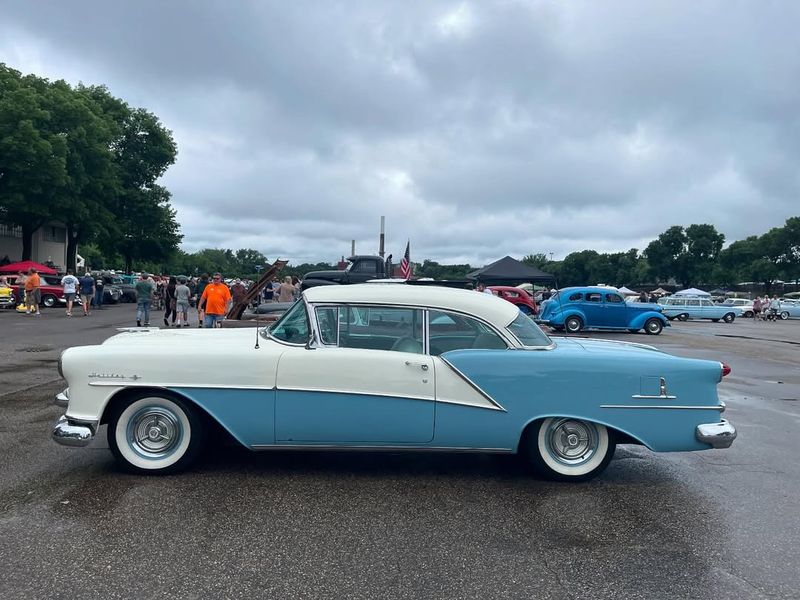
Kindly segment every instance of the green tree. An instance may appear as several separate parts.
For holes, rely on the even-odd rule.
[[[0,208],[5,221],[22,227],[22,260],[31,259],[33,233],[47,221],[63,201],[67,182],[67,160],[68,148],[65,132],[59,130],[50,109],[57,103],[48,81],[32,75],[24,76],[0,62]]]
[[[694,224],[685,229],[680,226],[672,226],[646,247],[645,254],[653,276],[657,280],[664,280],[673,277],[686,287],[711,281],[715,261],[718,257],[724,242],[724,235],[717,232],[713,225],[705,224],[700,225]]]

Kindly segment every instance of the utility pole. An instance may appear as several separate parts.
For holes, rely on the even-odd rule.
[[[379,256],[383,259],[385,252],[385,216],[381,216],[380,225],[379,250]]]

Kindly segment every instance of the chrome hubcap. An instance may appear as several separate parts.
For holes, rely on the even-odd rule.
[[[562,463],[574,466],[587,461],[595,454],[598,444],[598,434],[596,429],[592,424],[572,419],[560,419],[552,422],[549,427],[546,438],[548,449],[552,457]]]
[[[149,458],[158,458],[168,454],[177,446],[181,437],[181,426],[177,416],[170,411],[162,407],[146,407],[132,417],[128,427],[128,439],[132,448],[142,455]]]

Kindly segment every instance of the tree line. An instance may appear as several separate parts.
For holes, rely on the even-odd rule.
[[[22,260],[31,259],[33,233],[52,219],[66,224],[68,268],[75,268],[75,251],[78,245],[92,244],[107,256],[120,256],[127,271],[138,261],[163,261],[176,250],[182,238],[170,200],[170,192],[156,182],[176,159],[177,148],[172,136],[155,115],[142,108],[136,108],[115,97],[103,86],[71,85],[62,80],[53,81],[33,75],[24,75],[0,62],[0,222],[20,228],[22,233]]]
[[[593,250],[584,250],[567,255],[562,261],[550,261],[544,253],[532,254],[525,257],[522,261],[554,275],[562,286],[603,283],[632,286],[661,283],[674,280],[683,287],[705,285],[732,286],[744,281],[757,282],[769,290],[776,280],[794,281],[800,278],[800,217],[791,217],[780,227],[772,228],[766,233],[734,242],[724,249],[725,236],[709,224],[692,224],[685,228],[677,225],[670,227],[647,245],[643,251],[633,248],[626,252],[600,253]]]

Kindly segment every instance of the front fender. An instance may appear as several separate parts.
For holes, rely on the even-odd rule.
[[[647,321],[652,318],[658,318],[664,327],[671,326],[668,320],[662,313],[654,311],[648,311],[638,315],[629,323],[628,327],[632,329],[634,328],[638,329],[642,328]]]

